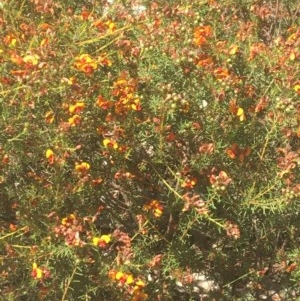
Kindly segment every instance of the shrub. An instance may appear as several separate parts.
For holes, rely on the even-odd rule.
[[[257,300],[264,294],[276,293],[288,301],[299,297],[299,198],[300,191],[299,154],[299,92],[299,8],[296,1],[216,1],[212,0],[202,1],[86,1],[33,0],[22,1],[2,1],[0,18],[2,35],[0,51],[1,70],[0,193],[1,295],[7,300],[184,300],[178,288],[179,281],[191,301],[196,279],[200,274],[213,281],[213,290],[206,293],[211,300]]]

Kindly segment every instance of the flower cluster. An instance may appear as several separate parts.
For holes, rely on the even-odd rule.
[[[141,279],[138,277],[134,278],[133,274],[115,270],[116,269],[113,269],[109,271],[108,276],[111,280],[116,281],[120,287],[125,287],[130,295],[132,295],[132,301],[147,300],[148,296],[143,290],[145,286],[145,282]]]
[[[116,97],[117,101],[115,104],[115,110],[116,114],[124,114],[128,112],[129,111],[137,111],[141,110],[141,102],[139,97],[137,96],[136,92],[137,82],[133,79],[127,77],[129,76],[125,73],[122,73],[118,79],[118,80],[114,82],[113,89],[112,93],[114,97]]]
[[[85,107],[85,103],[80,101],[77,101],[77,102],[73,104],[68,107],[68,112],[73,115],[69,118],[68,117],[68,122],[69,126],[74,127],[80,124],[81,120],[81,116],[80,115]]]

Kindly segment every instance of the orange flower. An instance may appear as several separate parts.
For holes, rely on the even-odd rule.
[[[133,100],[133,101],[130,106],[132,110],[136,111],[140,111],[141,110],[140,99],[139,97],[135,97]]]
[[[151,200],[150,202],[145,205],[144,206],[144,210],[149,211],[156,217],[158,218],[162,215],[163,211],[163,206],[156,200]]]
[[[15,36],[11,34],[9,34],[5,36],[4,39],[4,44],[9,45],[7,46],[14,47],[16,44],[17,40]]]
[[[24,63],[23,58],[20,56],[14,53],[12,53],[10,58],[12,62],[18,65],[20,65]]]
[[[140,301],[148,299],[148,295],[142,291],[138,291],[140,290],[136,291],[135,292],[132,299],[130,300],[133,301]]]
[[[109,269],[108,276],[109,278],[113,280],[117,279],[116,278],[117,271],[114,269],[110,270]]]
[[[222,67],[215,69],[214,72],[215,77],[219,80],[221,80],[225,79],[229,77],[229,72],[227,68],[220,68]]]
[[[8,154],[4,154],[2,159],[2,163],[4,164],[8,164],[10,160],[9,155]]]
[[[209,26],[200,26],[196,28],[195,27],[194,34],[194,39],[193,41],[195,45],[200,47],[201,46],[207,42],[207,38],[211,37],[212,35],[212,28]]]
[[[70,106],[69,108],[69,112],[72,114],[74,113],[79,114],[84,109],[85,105],[83,102],[76,102],[75,104]]]
[[[104,99],[103,96],[100,95],[97,99],[96,105],[100,107],[101,109],[106,110],[113,106],[113,103],[110,101]]]
[[[54,119],[54,115],[53,111],[47,111],[44,116],[45,118],[46,123],[50,124],[53,123]]]
[[[76,172],[82,173],[86,173],[90,168],[90,164],[86,162],[81,162],[83,163],[77,163],[75,164],[75,168]]]
[[[288,266],[286,267],[286,271],[287,273],[291,273],[292,271],[296,269],[297,265],[298,264],[294,262],[292,263]]]
[[[75,58],[75,61],[74,66],[79,70],[85,73],[90,74],[94,72],[97,68],[97,63],[87,54],[83,54]]]
[[[197,179],[195,178],[188,179],[190,178],[186,179],[182,184],[181,187],[184,188],[192,188],[196,185],[197,181]]]
[[[263,43],[255,43],[257,44],[253,44],[250,48],[250,53],[248,59],[248,61],[250,61],[254,59],[258,54],[260,54],[265,51],[266,47],[267,46]]]
[[[111,60],[108,57],[106,53],[103,53],[102,55],[98,57],[98,62],[101,66],[105,66],[110,67],[112,64]]]
[[[206,54],[201,54],[203,55],[198,56],[197,61],[197,66],[204,67],[206,67],[213,64],[213,60],[212,57],[211,57]]]
[[[105,22],[101,19],[97,20],[93,23],[93,26],[97,27],[97,28],[100,32],[104,32],[107,31],[108,33],[113,32],[116,28],[116,24],[110,20],[109,20]]]
[[[130,110],[138,111],[141,110],[140,98],[136,95],[135,96],[136,86],[136,81],[132,79],[127,79],[127,74],[123,72],[120,77],[114,84],[114,88],[112,94],[117,97],[118,97],[118,101],[116,102],[115,109],[116,114],[122,114],[127,112]]]
[[[95,186],[100,184],[104,181],[103,180],[102,178],[97,178],[92,180],[92,184]]]
[[[9,229],[13,232],[17,230],[17,225],[12,223],[9,224]]]
[[[238,144],[237,143],[233,143],[231,147],[227,149],[226,148],[226,153],[231,159],[235,159],[238,158],[241,163],[243,162],[245,158],[249,156],[251,153],[251,148],[249,147],[243,148],[245,149],[240,148]]]

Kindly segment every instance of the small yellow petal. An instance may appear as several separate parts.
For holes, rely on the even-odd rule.
[[[299,92],[300,90],[300,84],[296,84],[294,87],[294,91]]]
[[[128,276],[126,280],[127,285],[128,284],[132,284],[134,281],[133,275],[132,274],[128,275]]]
[[[92,239],[93,245],[98,246],[99,240],[101,240],[97,237],[93,237],[93,241]]]
[[[237,115],[239,117],[240,121],[244,121],[246,118],[245,117],[244,110],[242,108],[238,108]]]
[[[111,240],[111,239],[110,235],[102,235],[100,238],[100,240],[105,242],[106,244],[110,242]]]
[[[38,268],[36,270],[36,277],[37,279],[41,279],[42,277],[42,270]]]
[[[46,153],[46,157],[47,159],[53,156],[54,154],[54,153],[51,149],[47,149]]]
[[[120,280],[124,275],[124,273],[122,272],[117,272],[117,275],[116,273],[115,278],[116,280]]]
[[[143,282],[140,278],[136,283],[136,286],[140,287],[144,287],[145,285],[144,280]]]

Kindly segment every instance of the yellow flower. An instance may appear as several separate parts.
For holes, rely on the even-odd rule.
[[[34,279],[41,279],[43,275],[43,273],[41,269],[39,267],[38,269],[37,263],[34,262],[32,266],[32,272],[31,274]]]
[[[229,54],[232,55],[236,54],[239,50],[239,47],[238,46],[233,44],[233,46],[232,44],[229,48]]]
[[[106,244],[110,242],[111,240],[111,236],[109,235],[103,235],[100,237],[100,241],[104,241]]]
[[[105,248],[107,244],[111,241],[111,236],[109,235],[103,235],[100,237],[93,237],[92,241],[93,243],[93,245],[98,246],[102,248]]]
[[[115,276],[116,281],[117,280],[120,280],[124,275],[124,273],[122,272],[117,272]]]
[[[75,58],[75,61],[74,66],[81,71],[88,74],[93,73],[93,71],[97,69],[97,65],[96,61],[91,58],[88,54],[83,54]]]
[[[75,104],[70,106],[69,109],[69,111],[72,115],[74,113],[78,114],[79,113],[84,109],[85,105],[83,102],[76,102]]]
[[[53,111],[47,111],[44,116],[46,121],[46,123],[50,124],[53,123],[54,119],[54,115]]]
[[[294,91],[298,93],[299,95],[300,93],[300,84],[296,84],[294,87]]]
[[[75,115],[69,118],[68,121],[68,122],[72,127],[77,125],[81,123],[80,122],[81,119],[79,115],[75,114]]]
[[[75,170],[78,172],[83,173],[87,172],[90,168],[90,164],[86,162],[81,162],[83,163],[76,163],[75,166]]]
[[[69,214],[68,216],[62,219],[61,224],[63,225],[72,224],[73,222],[76,218],[77,217],[73,214]]]
[[[98,63],[102,66],[106,66],[110,67],[112,64],[112,62],[108,57],[106,53],[103,53],[102,55],[98,57]]]
[[[33,65],[33,66],[37,65],[40,58],[37,54],[33,54],[31,55],[25,55],[27,56],[23,57],[23,61],[26,63]]]
[[[110,20],[109,20],[106,22],[105,23],[111,33],[112,32],[116,29],[116,24]]]
[[[118,146],[117,142],[111,139],[106,138],[106,139],[103,140],[103,145],[108,148],[110,148],[117,149],[118,147]]]
[[[245,121],[246,117],[245,118],[244,110],[243,109],[239,107],[237,111],[237,114],[235,114],[239,117],[240,121]]]
[[[126,284],[132,284],[134,282],[134,278],[132,274],[128,274],[126,278]]]
[[[98,245],[100,238],[98,237],[93,237],[92,241],[93,243],[93,245],[98,246]]]
[[[158,218],[162,215],[163,211],[163,206],[156,200],[151,200],[150,202],[145,205],[144,206],[144,210],[146,210],[152,212],[153,215]]]
[[[51,149],[47,149],[46,153],[46,157],[47,159],[51,158],[54,154],[52,150]]]
[[[55,159],[54,153],[51,149],[47,149],[45,154],[49,164],[53,164]]]
[[[4,37],[4,42],[5,44],[11,46],[9,47],[14,47],[16,44],[17,40],[15,36],[11,34],[9,34]]]
[[[139,290],[145,287],[145,282],[140,279],[138,279],[135,284],[134,289],[135,290]]]

